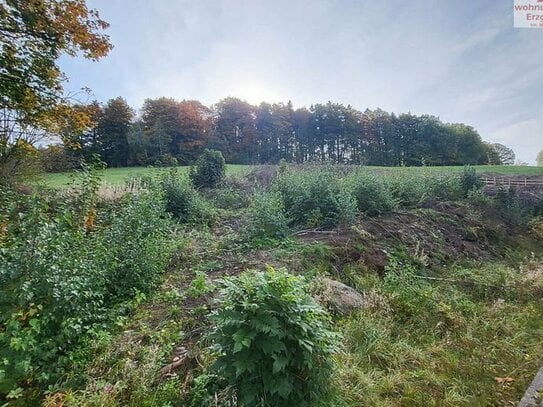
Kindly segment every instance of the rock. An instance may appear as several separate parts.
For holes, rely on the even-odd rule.
[[[539,407],[543,406],[543,400],[541,396],[543,392],[543,368],[541,368],[534,379],[521,400],[516,407]]]
[[[324,305],[342,314],[349,314],[359,309],[363,309],[368,307],[368,303],[365,299],[364,295],[352,288],[340,282],[326,278],[325,277],[322,281],[323,288],[319,295],[320,302],[324,303]]]

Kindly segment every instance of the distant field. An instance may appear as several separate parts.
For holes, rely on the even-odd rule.
[[[543,176],[543,167],[531,166],[505,166],[490,165],[486,166],[473,166],[479,174],[484,174],[518,175],[525,176]],[[462,166],[437,166],[433,167],[370,167],[368,168],[390,171],[428,171],[440,173],[457,172],[462,172],[465,168]]]
[[[130,176],[147,175],[169,170],[166,168],[140,167],[124,167],[122,168],[109,168],[99,172],[102,178],[103,182],[113,185],[119,185],[124,183]],[[73,172],[66,172],[64,173],[55,173],[45,174],[42,179],[41,182],[50,187],[59,188],[67,186],[71,181],[75,173]],[[246,165],[227,165],[227,175],[240,174],[249,172],[252,166]],[[185,166],[177,167],[180,172],[187,172],[189,167]]]
[[[146,175],[168,170],[164,168],[140,167],[126,167],[124,168],[110,168],[100,172],[104,182],[114,185],[118,185],[124,183],[129,176]],[[474,166],[479,173],[487,173],[507,175],[543,176],[543,167],[527,166]],[[368,167],[369,169],[381,171],[408,171],[406,172],[429,171],[439,173],[443,173],[462,172],[464,167],[460,166],[441,166],[437,167]],[[69,184],[74,173],[53,173],[44,175],[43,181],[47,186],[56,188],[65,186]],[[248,173],[253,166],[247,165],[237,165],[229,164],[227,167],[227,175]],[[178,167],[179,171],[183,172],[187,171],[189,167]]]

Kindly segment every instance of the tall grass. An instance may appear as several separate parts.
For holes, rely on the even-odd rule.
[[[337,358],[339,368],[334,377],[336,392],[334,396],[321,402],[322,406],[356,406],[360,405],[383,406],[478,406],[514,404],[518,400],[541,362],[540,356],[543,346],[539,338],[543,328],[541,299],[542,295],[543,273],[541,269],[517,270],[498,265],[490,265],[483,267],[452,269],[445,275],[428,280],[409,267],[393,268],[383,281],[361,277],[360,286],[366,285],[371,297],[380,299],[376,306],[347,318],[342,324],[342,333],[346,340],[345,352]],[[512,378],[505,382],[500,382],[499,378]]]

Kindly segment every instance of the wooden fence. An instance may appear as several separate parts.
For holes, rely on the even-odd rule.
[[[543,188],[543,177],[513,177],[498,176],[494,177],[490,176],[482,176],[481,179],[483,183],[487,186],[510,187],[524,187]]]

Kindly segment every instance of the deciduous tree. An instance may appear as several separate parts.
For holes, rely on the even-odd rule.
[[[26,152],[30,152],[33,145],[40,139],[51,134],[58,134],[69,126],[85,127],[91,118],[86,110],[71,105],[64,94],[62,85],[65,77],[56,63],[62,54],[73,56],[81,54],[87,59],[96,60],[106,55],[112,47],[107,36],[101,32],[109,25],[99,17],[98,11],[88,9],[84,0],[5,0],[0,3],[0,167],[0,172],[9,177],[17,173],[17,167]]]
[[[190,100],[178,103],[178,130],[173,141],[173,149],[172,154],[178,159],[181,164],[192,164],[198,156],[203,150],[203,148],[207,143],[213,129],[214,117],[211,109],[205,106],[198,101]]]
[[[221,101],[216,105],[217,117],[217,123],[215,129],[215,138],[223,140],[226,144],[226,151],[223,151],[226,161],[247,164],[255,163],[257,158],[257,142],[256,125],[255,121],[256,117],[256,108],[248,103],[239,99],[230,97]]]
[[[504,165],[512,165],[515,163],[516,155],[512,149],[502,144],[498,143],[494,143],[490,144],[490,148],[492,148],[499,159],[499,164]]]
[[[108,23],[101,19],[96,10],[88,9],[84,0],[5,0],[0,5],[0,107],[18,111],[21,117],[31,121],[34,115],[50,106],[59,104],[63,97],[63,82],[64,76],[57,64],[57,59],[63,54],[74,56],[80,53],[86,58],[96,60],[106,55],[112,47],[107,36],[101,32],[108,27]]]

